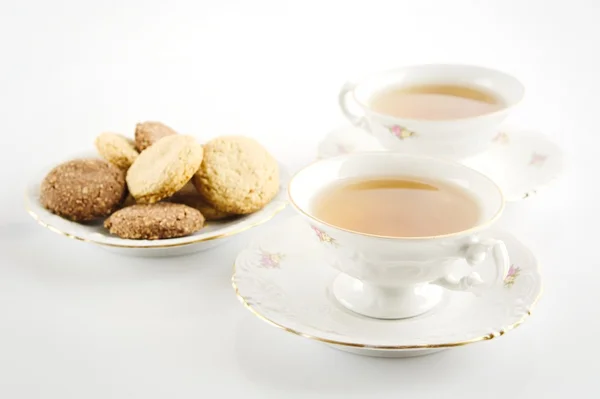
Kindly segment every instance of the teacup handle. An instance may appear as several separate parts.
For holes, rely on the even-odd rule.
[[[489,285],[485,284],[477,272],[473,272],[459,280],[453,279],[448,276],[443,277],[431,283],[444,287],[450,290],[471,292],[477,295],[481,294],[485,289],[503,284],[509,270],[509,256],[504,242],[494,239],[488,239],[480,241],[476,239],[464,248],[464,257],[468,264],[473,267],[478,265],[486,259],[488,252],[492,254],[496,270],[495,276]]]
[[[338,97],[339,104],[341,109],[343,113],[350,122],[354,125],[369,131],[367,121],[365,114],[359,115],[352,113],[349,108],[349,105],[351,102],[358,107],[359,105],[350,95],[356,86],[356,83],[349,81],[344,84],[340,90]]]

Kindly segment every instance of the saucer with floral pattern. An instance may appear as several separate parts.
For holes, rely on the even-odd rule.
[[[531,196],[554,181],[562,172],[565,167],[563,151],[545,135],[541,133],[517,128],[506,128],[495,136],[488,150],[471,158],[461,161],[466,165],[471,167],[487,175],[501,187],[507,201],[517,201]],[[325,158],[345,153],[364,151],[385,151],[377,139],[362,129],[349,125],[344,125],[330,132],[320,143],[318,147],[318,158]]]
[[[239,254],[236,260],[232,282],[237,295],[245,307],[262,320],[285,331],[356,354],[381,357],[407,357],[425,355],[441,350],[493,339],[503,335],[521,324],[531,313],[542,292],[542,281],[537,261],[527,247],[509,233],[497,231],[487,233],[505,242],[511,261],[510,271],[503,284],[477,297],[470,293],[447,291],[441,304],[424,314],[412,318],[397,320],[380,320],[355,314],[339,304],[331,292],[331,284],[339,272],[327,264],[321,255],[320,236],[299,216],[293,216],[271,227]],[[483,279],[494,273],[492,262],[486,260],[480,270]],[[466,263],[460,272],[468,273]]]

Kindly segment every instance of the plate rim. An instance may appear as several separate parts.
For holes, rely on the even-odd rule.
[[[26,205],[25,208],[28,214],[40,225],[55,233],[68,238],[83,242],[90,243],[101,246],[117,248],[138,249],[167,248],[180,247],[213,240],[230,237],[265,223],[273,218],[280,212],[285,209],[287,205],[287,201],[279,201],[280,203],[273,211],[264,217],[252,223],[242,226],[242,228],[219,234],[212,235],[207,237],[202,237],[198,240],[181,242],[168,244],[152,245],[135,245],[135,243],[129,244],[116,244],[103,242],[96,240],[83,237],[60,230],[59,228],[43,221],[38,214],[37,214]],[[155,242],[165,241],[170,239],[155,240]],[[137,240],[143,242],[151,240]],[[126,240],[130,242],[135,240]]]

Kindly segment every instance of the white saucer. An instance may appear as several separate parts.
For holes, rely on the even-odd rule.
[[[491,147],[488,151],[464,161],[463,163],[489,176],[502,188],[507,201],[516,201],[527,198],[534,194],[557,178],[562,172],[564,168],[564,156],[562,150],[554,143],[541,133],[511,128],[507,128],[495,137]],[[385,150],[374,137],[363,130],[350,125],[346,125],[332,131],[320,142],[318,149],[318,158],[325,158],[351,152]]]
[[[226,242],[231,237],[263,223],[269,220],[286,207],[287,201],[286,187],[290,176],[280,163],[280,191],[277,197],[259,211],[252,214],[238,217],[228,220],[208,222],[204,228],[191,235],[177,238],[157,240],[137,240],[123,239],[110,234],[103,226],[101,222],[90,224],[81,224],[65,219],[50,212],[39,203],[40,189],[40,184],[44,177],[53,166],[43,171],[28,184],[25,194],[25,206],[29,214],[41,225],[52,231],[69,238],[98,245],[103,248],[123,255],[152,257],[185,255],[209,249]],[[74,159],[78,157],[97,157],[94,153],[87,152],[68,159]]]
[[[383,320],[364,317],[347,310],[336,301],[331,293],[331,284],[338,272],[324,262],[320,254],[321,246],[315,233],[301,217],[295,216],[269,229],[237,257],[232,281],[238,297],[251,312],[263,320],[286,331],[357,354],[384,357],[402,357],[423,355],[444,349],[496,338],[518,326],[527,318],[542,293],[542,282],[536,259],[526,247],[510,234],[496,231],[488,234],[505,241],[513,267],[503,285],[478,297],[468,293],[446,291],[443,303],[421,316],[400,320]],[[484,264],[481,270],[484,280],[486,272],[493,273],[492,264]]]

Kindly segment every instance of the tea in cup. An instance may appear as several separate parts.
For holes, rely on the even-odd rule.
[[[500,216],[504,207],[502,192],[493,181],[476,171],[456,162],[395,152],[365,152],[344,155],[319,161],[299,171],[290,182],[288,190],[290,202],[312,227],[329,264],[341,272],[333,283],[332,293],[339,302],[354,312],[375,318],[394,319],[415,316],[429,310],[442,300],[444,289],[469,291],[477,294],[502,283],[509,269],[509,258],[503,242],[483,234]],[[453,276],[463,260],[473,267],[482,262],[489,253],[494,257],[494,281],[484,282],[476,271],[457,279]]]
[[[477,66],[433,64],[398,68],[363,78],[355,82],[346,82],[339,94],[340,107],[347,118],[355,125],[365,129],[372,134],[389,150],[449,158],[458,160],[470,157],[486,150],[498,132],[499,126],[511,110],[524,96],[524,86],[515,78],[502,72]]]

